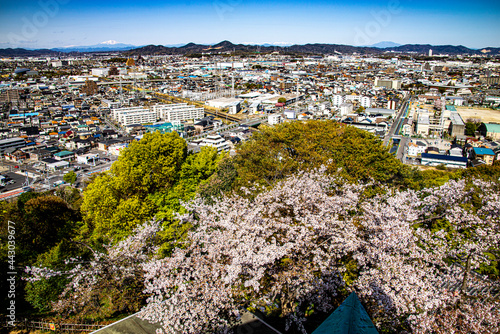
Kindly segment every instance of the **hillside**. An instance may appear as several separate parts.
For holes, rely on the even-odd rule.
[[[356,292],[380,333],[486,333],[500,330],[498,253],[500,236],[500,164],[452,172],[422,172],[402,164],[386,150],[379,139],[367,132],[332,121],[307,121],[262,128],[249,140],[239,146],[233,157],[206,146],[198,153],[188,153],[186,142],[176,133],[149,133],[123,150],[109,171],[96,175],[82,194],[71,186],[43,193],[28,192],[11,202],[0,202],[1,280],[0,288],[7,289],[9,226],[15,221],[16,265],[25,269],[26,280],[19,281],[16,292],[19,310],[30,310],[42,316],[55,315],[80,322],[108,319],[143,310],[143,319],[162,324],[166,333],[212,333],[237,321],[241,309],[260,310],[266,319],[281,319],[292,332],[311,332],[319,325],[312,319],[332,311],[350,292]],[[0,305],[6,308],[9,301],[4,293]]]
[[[133,49],[129,46],[117,52],[121,52],[126,56],[151,55],[175,55],[210,54],[225,53],[229,52],[238,54],[265,53],[277,51],[284,53],[307,54],[332,54],[336,53],[347,54],[381,54],[387,52],[414,53],[427,55],[431,48],[435,55],[439,54],[456,55],[460,54],[471,55],[477,54],[500,55],[500,48],[496,47],[489,47],[478,49],[473,49],[463,46],[419,44],[410,44],[381,48],[383,47],[364,47],[347,45],[318,43],[312,44],[283,46],[234,44],[228,40],[212,45],[207,45],[192,43],[192,42],[182,46],[177,46],[149,45]],[[75,48],[28,50],[19,48],[15,49],[0,49],[0,57],[42,56],[45,55],[52,56],[61,55],[61,53],[74,52],[90,53],[109,52],[108,48],[88,47],[73,47]]]
[[[61,52],[47,49],[29,50],[21,48],[7,48],[5,49],[0,49],[0,57],[27,57],[50,56],[57,56],[61,54]]]

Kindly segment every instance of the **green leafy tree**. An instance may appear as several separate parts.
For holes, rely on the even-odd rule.
[[[118,161],[114,163],[110,172],[99,175],[90,183],[85,192],[82,208],[86,224],[85,233],[96,241],[102,238],[119,240],[127,236],[135,227],[154,216],[164,220],[164,232],[165,240],[179,239],[187,230],[190,226],[182,226],[174,218],[174,212],[182,212],[182,202],[193,198],[201,184],[205,183],[214,172],[224,155],[218,154],[216,149],[211,147],[203,147],[199,153],[187,155],[186,142],[175,133],[163,134],[157,133],[146,134],[141,141],[133,143],[121,153]]]
[[[480,124],[480,123],[475,122],[471,121],[468,120],[465,124],[465,135],[474,137],[477,130]]]
[[[232,190],[232,187],[236,180],[238,176],[238,172],[233,159],[226,157],[219,163],[215,172],[206,182],[200,185],[199,193],[201,197],[202,197],[212,203],[212,198],[218,198],[222,195]]]
[[[59,197],[47,193],[43,194],[31,192],[21,195],[16,201],[10,202],[2,201],[0,204],[0,290],[5,292],[6,286],[7,272],[12,271],[8,269],[8,255],[9,235],[9,226],[15,227],[15,265],[19,268],[32,265],[39,255],[48,251],[62,240],[74,237],[81,226],[77,223],[80,219],[79,213],[68,205],[66,201]],[[30,306],[25,300],[25,281],[18,280],[16,291],[16,304],[19,310],[29,310]],[[6,293],[0,299],[0,305],[5,306],[9,303]]]
[[[112,166],[110,174],[120,181],[118,185],[118,190],[121,196],[126,197],[129,195],[136,194],[142,197],[158,190],[170,188],[176,181],[181,167],[187,155],[187,146],[185,141],[175,132],[164,134],[157,132],[147,134],[139,141],[132,142],[120,155],[118,159]]]
[[[286,98],[282,97],[281,96],[278,100],[278,103],[286,103]]]
[[[147,197],[157,206],[156,218],[165,220],[161,234],[162,238],[165,242],[162,249],[163,252],[168,253],[172,248],[172,244],[168,241],[177,240],[182,240],[191,226],[183,224],[175,219],[174,214],[176,212],[184,213],[182,202],[186,202],[193,198],[201,186],[207,183],[209,178],[214,174],[221,160],[225,157],[224,153],[218,154],[216,148],[208,147],[202,147],[199,153],[189,155],[180,170],[178,182],[171,188],[167,191],[160,191]]]
[[[301,170],[309,170],[324,165],[329,173],[335,173],[340,170],[341,175],[354,182],[374,180],[380,182],[407,186],[406,179],[411,173],[410,169],[402,164],[389,153],[380,140],[371,134],[353,127],[332,121],[314,121],[285,123],[272,127],[265,126],[260,128],[260,132],[255,133],[251,139],[240,146],[235,161],[239,175],[237,185],[247,186],[256,183],[267,185],[272,185],[276,181]]]
[[[64,182],[68,183],[72,185],[76,182],[77,178],[77,176],[75,172],[73,171],[69,171],[71,172],[66,173],[63,177]]]
[[[104,237],[118,240],[126,236],[140,223],[152,217],[156,212],[156,206],[151,197],[153,193],[169,191],[178,180],[181,167],[187,157],[187,146],[185,141],[176,133],[163,134],[156,132],[146,134],[141,140],[131,143],[128,148],[124,149],[109,172],[101,174],[90,183],[85,192],[82,206],[82,210],[86,224],[87,232],[95,238]]]
[[[22,247],[27,250],[31,250],[34,254],[39,254],[48,250],[64,238],[70,238],[74,233],[79,216],[75,211],[71,209],[65,201],[59,197],[51,195],[41,196],[31,199],[24,204],[24,218],[16,231],[16,239]]]

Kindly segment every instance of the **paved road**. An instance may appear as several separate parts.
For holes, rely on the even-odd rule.
[[[400,142],[396,156],[402,163],[405,163],[406,152],[406,148],[410,139],[411,138],[406,137],[402,137]]]
[[[408,103],[409,95],[408,95],[403,102],[400,108],[394,121],[385,137],[383,142],[384,146],[388,146],[389,144],[390,139],[394,136],[396,131],[399,127],[400,122],[402,121],[401,119],[403,114],[406,109]]]

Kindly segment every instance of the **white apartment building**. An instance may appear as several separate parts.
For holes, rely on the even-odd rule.
[[[352,113],[353,111],[353,104],[349,103],[345,103],[340,106],[340,116],[344,116]]]
[[[332,105],[335,106],[339,106],[343,104],[345,100],[345,99],[344,95],[342,95],[336,94],[338,95],[333,95],[331,99],[332,101]]]
[[[358,95],[338,95],[338,94],[332,96],[332,105],[335,106],[340,106],[344,103],[347,103],[357,101],[365,108],[370,108],[372,105],[372,100],[370,97]]]
[[[359,101],[360,97],[359,95],[346,95],[344,101],[347,103],[351,103],[355,101]]]
[[[204,108],[198,107],[184,103],[179,103],[177,104],[161,104],[153,106],[153,110],[156,114],[157,119],[161,119],[169,122],[190,120],[195,119],[200,119],[204,117]]]
[[[92,70],[92,75],[95,76],[101,77],[103,76],[107,76],[109,72],[109,68],[95,68],[93,69]]]
[[[138,107],[129,107],[131,108],[126,108],[112,109],[111,113],[113,118],[119,123],[123,126],[127,126],[133,124],[141,124],[152,123],[156,122],[157,118],[156,112],[146,108]]]
[[[430,122],[428,113],[419,113],[417,120],[416,130],[416,134],[418,135],[427,136],[429,133]]]
[[[270,114],[268,117],[268,122],[270,125],[274,125],[282,123],[282,118],[280,114]]]
[[[359,100],[361,106],[365,108],[369,108],[372,107],[372,99],[369,97],[365,96],[361,96]]]

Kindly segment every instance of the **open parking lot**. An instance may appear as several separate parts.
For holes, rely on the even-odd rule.
[[[22,188],[26,180],[26,176],[11,172],[6,172],[8,173],[2,173],[1,175],[5,176],[6,178],[5,186],[4,186],[0,188],[0,192],[5,192],[20,188]],[[34,180],[30,178],[29,178],[30,182],[30,183]]]

